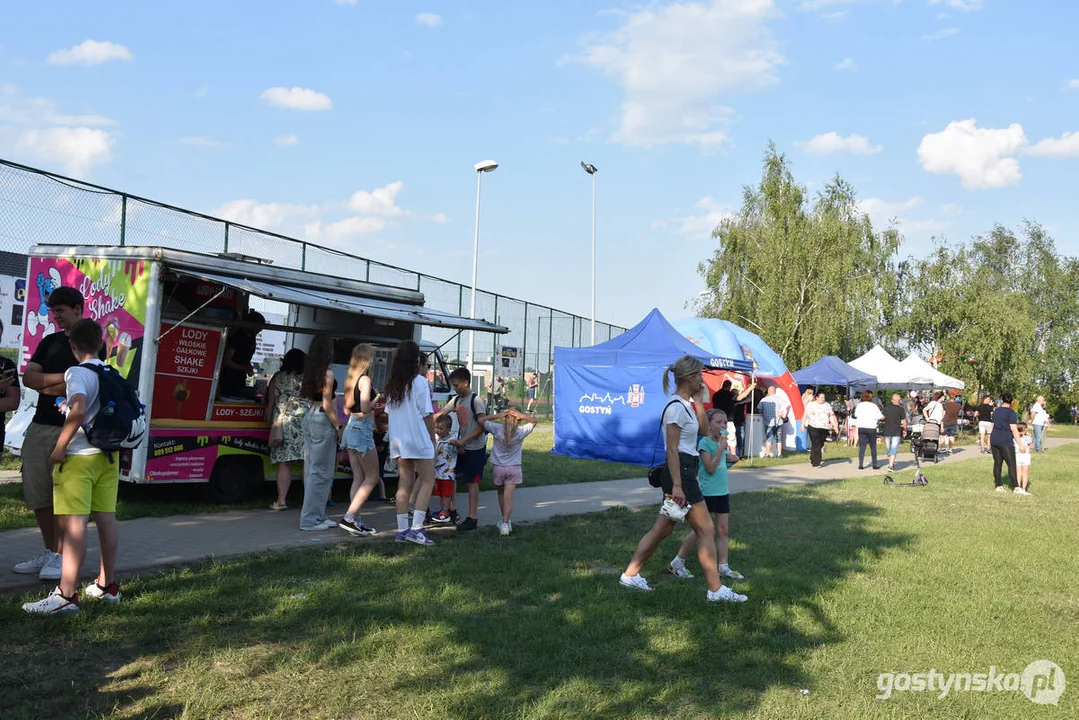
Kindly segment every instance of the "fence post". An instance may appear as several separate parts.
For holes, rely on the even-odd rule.
[[[306,272],[306,265],[307,243],[302,241],[301,246],[301,270]]]
[[[498,335],[493,333],[492,334],[492,382],[498,370]],[[498,324],[498,295],[494,294],[494,318],[493,323]]]
[[[456,340],[456,361],[460,364],[461,352],[461,336],[463,333],[458,332]],[[459,284],[459,301],[458,316],[463,316],[463,296],[464,286]]]
[[[553,375],[552,371],[553,359],[553,317],[554,309],[549,316],[548,355],[548,364],[546,368],[548,376],[548,414],[552,414],[553,410]]]
[[[365,260],[365,281],[369,282],[370,280],[371,260]]]
[[[522,392],[521,401],[523,406],[525,403],[525,390],[527,371],[527,360],[528,304],[526,300],[524,304],[524,316],[522,326],[523,330],[522,337],[521,355],[522,361],[521,388]]]
[[[126,194],[122,194],[121,197],[122,201],[121,212],[120,235],[120,245],[121,247],[125,246],[126,240],[126,221],[127,199]]]
[[[229,231],[230,223],[227,221],[225,221],[224,226],[224,249],[223,251],[226,255],[229,251]]]

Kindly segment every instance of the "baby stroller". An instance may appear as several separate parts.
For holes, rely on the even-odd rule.
[[[926,421],[923,416],[919,416],[912,420],[911,448],[919,468],[922,460],[932,460],[935,465],[939,460],[939,443],[941,428],[938,423]]]

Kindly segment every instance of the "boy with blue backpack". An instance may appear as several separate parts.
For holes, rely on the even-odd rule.
[[[63,533],[62,570],[59,585],[43,600],[22,605],[25,611],[34,614],[65,614],[79,611],[78,576],[86,554],[86,539],[89,516],[93,512],[98,533],[101,561],[99,575],[84,589],[87,596],[110,603],[120,602],[120,591],[114,577],[118,540],[118,529],[115,513],[119,479],[119,464],[115,450],[137,445],[145,431],[145,417],[134,391],[114,369],[106,367],[98,357],[102,344],[102,329],[94,320],[80,319],[69,332],[71,349],[79,364],[67,369],[64,375],[67,396],[55,402],[66,419],[52,453],[54,511]]]

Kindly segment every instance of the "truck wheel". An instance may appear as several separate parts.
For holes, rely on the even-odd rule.
[[[225,457],[217,460],[209,481],[208,490],[211,501],[218,504],[237,504],[246,500],[263,479],[263,467],[259,458],[237,457]]]

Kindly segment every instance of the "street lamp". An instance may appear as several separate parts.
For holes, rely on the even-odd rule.
[[[483,173],[492,172],[498,167],[498,163],[492,160],[478,162],[474,167],[477,173],[477,190],[475,224],[474,249],[472,276],[470,311],[470,318],[475,320],[476,293],[477,283],[480,206]],[[474,375],[474,330],[469,330],[469,336],[468,367],[470,375]]]
[[[595,176],[598,170],[594,165],[586,163],[582,161],[580,164],[583,170],[592,177],[592,203],[591,236],[592,265],[591,267],[592,283],[591,306],[591,343],[594,347],[596,343],[595,327],[596,309],[596,191]]]

